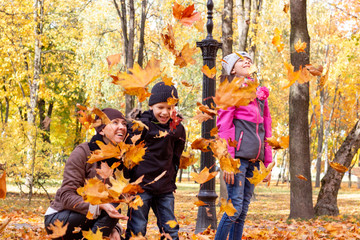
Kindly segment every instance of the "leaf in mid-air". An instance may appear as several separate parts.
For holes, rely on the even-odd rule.
[[[154,137],[155,138],[162,138],[168,135],[169,134],[166,130],[164,131],[159,130],[159,134]]]
[[[220,203],[221,201],[220,212],[224,212],[223,211],[229,216],[234,216],[234,215],[237,211],[234,207],[231,201],[231,200],[230,198],[227,202],[227,200],[223,198],[221,198]]]
[[[113,169],[109,167],[109,165],[105,162],[101,162],[100,169],[96,169],[97,174],[103,178],[104,179],[106,179],[113,175]]]
[[[269,138],[266,138],[265,142],[266,142],[275,150],[281,149],[285,149],[288,148],[289,144],[289,136],[282,136],[278,142],[278,139],[274,136],[273,136]]]
[[[161,33],[161,37],[163,42],[165,46],[171,53],[175,55],[177,54],[177,50],[175,48],[175,38],[173,29],[172,25],[168,24],[166,30],[168,31],[165,33]]]
[[[132,130],[135,131],[142,131],[144,128],[148,130],[150,128],[142,122],[137,120],[132,120],[133,125],[132,126]]]
[[[143,141],[136,145],[129,145],[129,149],[126,152],[123,157],[123,161],[126,168],[130,169],[134,167],[136,165],[143,161],[143,157],[145,154],[146,149],[145,144]]]
[[[201,152],[206,152],[211,151],[208,148],[209,145],[211,141],[208,139],[203,138],[199,138],[192,142],[191,147],[193,149],[197,149],[203,151]]]
[[[166,75],[162,77],[162,79],[165,85],[170,86],[174,85],[174,83],[172,81],[173,78],[169,77],[165,74]]]
[[[173,220],[170,220],[165,223],[167,224],[171,227],[169,228],[173,228],[177,226],[178,225],[177,221]]]
[[[265,166],[263,162],[261,160],[259,163],[260,165],[259,170],[256,166],[253,172],[253,177],[249,178],[247,178],[251,184],[254,184],[255,186],[268,176],[275,164],[275,162],[270,163],[267,168]]]
[[[193,203],[195,204],[195,205],[199,207],[201,206],[205,206],[208,205],[208,204],[200,200],[197,201]]]
[[[344,173],[348,171],[348,168],[345,166],[339,163],[335,162],[329,162],[330,166],[337,171],[341,173]]]
[[[214,67],[210,69],[207,65],[204,65],[201,70],[207,77],[213,79],[216,75],[216,68]]]
[[[296,175],[297,178],[302,180],[307,181],[307,178],[302,175],[298,174],[300,175]]]
[[[121,54],[113,54],[115,55],[111,55],[106,58],[106,61],[107,59],[109,69],[111,69],[114,65],[118,64],[121,60]]]
[[[285,86],[282,88],[285,89],[289,87],[293,84],[294,84],[296,80],[300,77],[300,71],[298,71],[294,72],[294,66],[291,64],[286,63],[288,62],[284,62],[285,67],[287,71],[287,76],[289,83]]]
[[[274,32],[274,36],[272,40],[272,44],[276,46],[277,47],[277,51],[280,52],[283,50],[284,46],[284,44],[282,42],[282,38],[280,30],[277,28],[275,28]]]
[[[133,208],[134,210],[138,210],[138,206],[139,207],[143,206],[143,202],[142,198],[138,195],[136,195],[135,199],[128,204],[129,208]]]
[[[212,172],[210,173],[208,168],[206,167],[204,168],[203,168],[201,172],[198,174],[194,172],[191,172],[190,174],[193,178],[193,180],[200,184],[202,184],[212,179],[216,176],[218,172]]]
[[[181,68],[188,66],[186,65],[191,65],[196,63],[196,62],[192,57],[198,50],[196,47],[192,48],[191,49],[188,42],[182,49],[181,52],[176,55],[176,59],[174,63],[174,65],[178,65]]]
[[[307,44],[306,42],[302,42],[300,38],[297,42],[298,43],[295,43],[294,47],[297,53],[298,52],[305,52],[306,46],[307,48]]]
[[[187,7],[185,7],[181,5],[176,2],[174,2],[173,11],[173,16],[182,23],[182,24],[186,26],[190,26],[196,21],[200,20],[201,16],[200,12],[194,12],[195,9],[193,4]]]
[[[196,163],[198,160],[193,153],[187,152],[183,152],[180,158],[180,159],[179,169],[186,169],[187,167],[192,165]]]
[[[203,112],[209,114],[207,115],[213,116],[217,115],[217,110],[220,108],[216,108],[212,106],[211,109],[209,106],[201,104],[202,103],[197,102],[197,106],[199,107],[199,110]]]
[[[52,234],[48,235],[52,238],[60,238],[65,235],[68,227],[69,223],[68,223],[64,225],[63,222],[58,219],[56,219],[53,224],[51,223],[47,228],[52,231]]]
[[[85,202],[88,202],[94,205],[100,204],[106,202],[108,198],[108,195],[107,188],[104,182],[96,178],[93,178],[85,180],[85,184],[84,186],[77,189],[77,193],[81,196],[82,196]]]
[[[218,135],[218,131],[219,131],[217,127],[213,127],[215,128],[211,129],[210,134],[210,136],[214,136]]]
[[[197,123],[201,123],[213,118],[212,116],[206,113],[203,113],[199,111],[197,111],[195,116],[191,119],[196,120],[199,122]]]

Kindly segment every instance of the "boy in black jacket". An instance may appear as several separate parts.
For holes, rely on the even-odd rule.
[[[186,136],[184,127],[180,122],[175,128],[171,125],[175,124],[171,118],[171,111],[176,105],[168,105],[167,98],[178,98],[177,89],[173,86],[166,86],[163,82],[159,82],[152,88],[151,95],[149,99],[149,110],[144,112],[139,116],[139,120],[145,124],[149,129],[143,128],[139,142],[144,140],[147,148],[143,160],[128,173],[130,177],[130,182],[134,181],[143,175],[144,177],[141,186],[146,192],[139,194],[145,204],[137,210],[130,208],[127,214],[129,218],[126,231],[126,239],[130,238],[132,234],[137,235],[140,233],[145,237],[148,218],[148,214],[151,206],[156,216],[159,229],[162,234],[169,234],[173,240],[178,239],[178,234],[179,226],[172,228],[166,223],[171,220],[176,221],[174,213],[174,197],[173,193],[176,188],[176,176],[180,161],[180,157],[184,149]],[[165,172],[165,173],[160,179],[153,183],[154,179]],[[130,132],[129,140],[134,135],[139,134],[138,132]],[[160,135],[160,132],[165,133],[165,136]]]

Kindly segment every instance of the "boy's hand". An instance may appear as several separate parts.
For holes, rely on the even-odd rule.
[[[234,184],[234,173],[232,172],[228,172],[224,171],[224,177],[223,177],[226,183],[230,184]]]

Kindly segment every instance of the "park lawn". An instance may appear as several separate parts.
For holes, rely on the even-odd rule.
[[[360,239],[360,190],[353,186],[350,190],[345,183],[339,192],[338,203],[341,216],[333,217],[324,216],[310,220],[288,220],[290,201],[290,189],[285,183],[278,186],[272,185],[259,184],[255,189],[256,197],[251,203],[245,227],[243,239],[338,239]],[[33,199],[31,206],[29,206],[27,201],[26,196],[22,197],[17,193],[9,192],[5,200],[0,200],[0,224],[7,218],[12,217],[9,225],[0,233],[1,239],[50,239],[46,235],[43,225],[43,216],[49,204],[49,201],[45,194],[36,194]],[[178,188],[175,194],[176,202],[175,210],[178,222],[180,226],[180,239],[213,239],[214,235],[214,231],[208,231],[203,235],[193,236],[195,230],[197,214],[197,208],[193,203],[197,200],[196,195],[199,189],[199,185],[186,181],[178,184]],[[147,237],[149,239],[159,239],[159,235],[154,215],[151,211],[149,218]],[[314,205],[315,203],[319,189],[314,189]],[[219,207],[217,207],[217,217],[218,223],[223,213],[219,214]],[[122,209],[126,214],[126,205]]]

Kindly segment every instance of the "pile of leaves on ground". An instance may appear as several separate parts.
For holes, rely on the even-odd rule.
[[[309,220],[288,220],[290,201],[290,191],[288,185],[272,186],[268,187],[261,183],[256,189],[255,197],[252,201],[245,226],[243,239],[302,239],[306,240],[325,239],[360,239],[360,208],[358,208],[360,196],[360,190],[354,186],[350,189],[344,185],[340,191],[338,198],[338,203],[341,215],[335,217],[325,216]],[[1,239],[51,239],[47,235],[43,225],[44,214],[50,202],[45,195],[36,195],[30,207],[18,193],[8,193],[6,199],[0,201],[0,233]],[[215,234],[215,230],[209,229],[202,233],[194,235],[198,208],[194,203],[198,200],[196,196],[199,185],[192,182],[179,183],[179,188],[176,193],[176,207],[175,211],[178,222],[180,226],[180,239],[202,240],[213,239]],[[146,238],[149,239],[159,239],[159,232],[156,225],[156,217],[150,212],[148,228]],[[221,207],[217,207],[217,217],[219,221],[223,213],[219,213]],[[122,212],[126,213],[125,205]],[[135,239],[146,239],[139,237]],[[100,239],[94,237],[93,240]],[[127,225],[124,221],[123,226]]]

